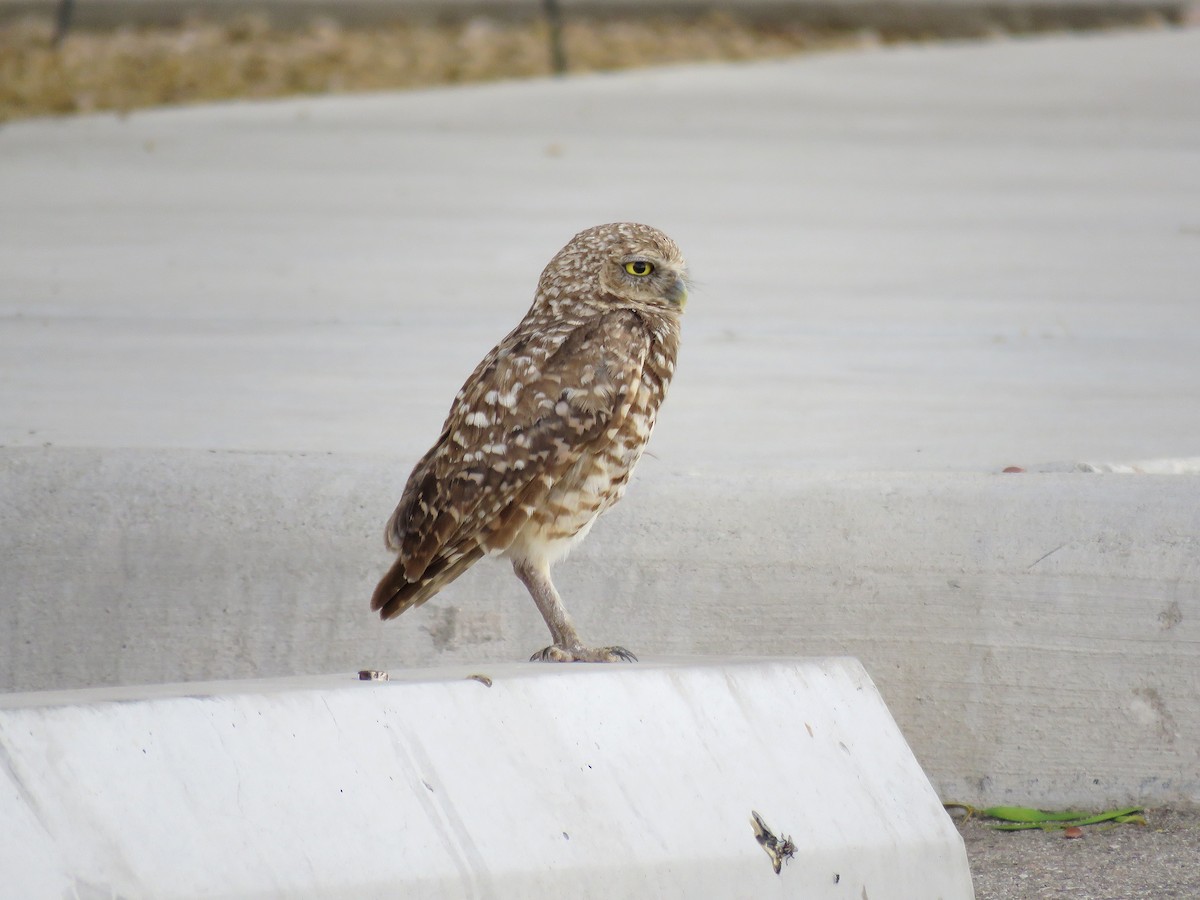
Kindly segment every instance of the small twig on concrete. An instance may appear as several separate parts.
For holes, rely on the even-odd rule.
[[[1041,556],[1027,567],[1029,571],[1047,558],[1065,547],[1066,543],[1064,543],[1048,551]]]

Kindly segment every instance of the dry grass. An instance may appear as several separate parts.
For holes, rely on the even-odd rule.
[[[275,30],[264,18],[248,17],[223,25],[196,21],[179,28],[132,28],[109,32],[72,32],[59,48],[52,47],[52,23],[32,20],[0,27],[0,121],[23,117],[197,102],[241,97],[262,98],[301,94],[389,89],[544,75],[550,72],[547,29],[543,22],[512,23],[480,18],[459,25],[401,24],[356,31],[330,22],[317,22],[302,30]],[[819,32],[801,27],[766,28],[715,15],[696,20],[568,21],[563,34],[570,71],[594,71],[686,61],[739,60],[782,56],[809,49],[860,43],[871,36]]]

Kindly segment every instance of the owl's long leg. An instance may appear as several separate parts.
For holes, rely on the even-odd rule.
[[[548,565],[538,565],[526,560],[513,560],[513,567],[516,574],[525,585],[543,617],[551,633],[553,644],[533,655],[530,660],[565,662],[575,661],[596,662],[637,661],[633,654],[621,647],[590,648],[583,645],[562,601],[552,583]]]

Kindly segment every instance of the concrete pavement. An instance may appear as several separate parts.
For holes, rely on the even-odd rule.
[[[578,228],[632,218],[662,227],[682,244],[697,277],[677,380],[630,494],[561,569],[562,591],[587,633],[645,654],[849,653],[864,661],[937,789],[964,802],[1200,802],[1200,474],[1200,32],[1175,31],[878,50],[745,66],[713,66],[406,94],[242,104],[17,124],[0,129],[0,397],[2,586],[0,681],[8,690],[520,659],[544,643],[535,610],[502,565],[481,566],[428,606],[382,627],[364,605],[385,560],[378,535],[411,465],[435,435],[451,396],[475,361],[525,311],[540,266]]]

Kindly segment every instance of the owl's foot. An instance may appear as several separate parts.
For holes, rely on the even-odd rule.
[[[624,648],[617,646],[592,649],[576,643],[566,648],[556,644],[545,648],[531,656],[530,661],[557,662],[636,662],[638,657]]]

